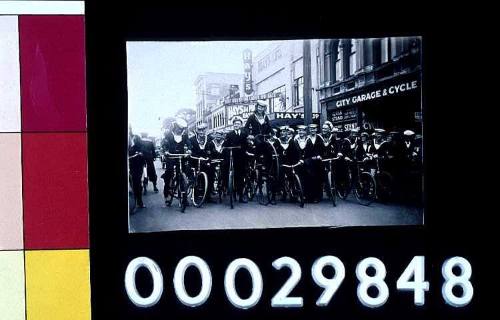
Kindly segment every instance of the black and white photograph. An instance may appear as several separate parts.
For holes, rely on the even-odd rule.
[[[129,233],[137,233],[189,230],[257,229],[273,228],[423,225],[423,152],[421,36],[389,37],[382,38],[228,41],[127,41],[128,159]]]

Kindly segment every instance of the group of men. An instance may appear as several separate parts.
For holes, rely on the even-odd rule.
[[[229,163],[229,147],[237,147],[232,149],[235,190],[241,203],[248,202],[244,193],[245,181],[249,164],[256,159],[268,171],[264,173],[271,176],[271,204],[276,204],[276,196],[281,195],[283,200],[286,196],[284,189],[285,169],[276,170],[277,165],[286,164],[290,165],[301,164],[296,170],[302,181],[306,202],[318,203],[323,197],[323,185],[326,167],[323,159],[339,157],[345,160],[361,161],[371,159],[372,154],[386,160],[390,169],[397,175],[413,163],[421,163],[421,137],[409,130],[402,132],[387,132],[382,129],[341,131],[328,121],[323,124],[320,133],[318,124],[298,125],[295,129],[288,126],[273,128],[266,113],[268,105],[265,101],[260,100],[255,103],[255,111],[246,121],[237,116],[232,119],[233,130],[226,132],[216,131],[207,136],[207,125],[203,123],[197,125],[195,135],[189,136],[186,122],[182,119],[177,119],[162,140],[161,149],[162,154],[187,154],[212,160],[223,159],[222,173],[223,183],[227,182]],[[176,161],[165,157],[165,171],[161,177],[165,180],[164,195],[166,200],[169,193],[170,180],[173,176]],[[215,166],[209,161],[203,161],[201,169],[208,175],[208,197],[206,201],[210,202],[214,184]],[[137,206],[142,207],[140,178],[133,186]],[[137,148],[133,142],[129,152],[131,174],[133,182],[132,162],[140,160],[133,159]],[[144,160],[142,165],[148,168],[148,176],[156,190],[156,174],[150,175],[148,160]],[[143,152],[144,159],[148,158],[152,153]],[[186,160],[186,172],[189,172],[189,159]]]

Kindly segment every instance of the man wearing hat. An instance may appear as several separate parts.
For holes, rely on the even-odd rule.
[[[177,118],[172,124],[171,130],[167,133],[162,141],[162,151],[167,155],[165,171],[161,177],[164,181],[164,189],[163,193],[166,201],[170,191],[170,181],[174,174],[174,166],[177,160],[168,159],[168,154],[178,154],[191,153],[191,144],[187,132],[187,122],[181,118]],[[188,173],[188,166],[184,165],[185,172]],[[166,202],[167,205],[170,204]]]
[[[142,139],[142,152],[145,160],[147,172],[147,176],[145,176],[143,181],[144,189],[144,194],[147,194],[147,189],[148,181],[152,183],[155,193],[160,192],[157,188],[157,176],[155,168],[154,161],[156,157],[156,149],[154,143],[150,138],[149,140],[146,132],[141,133]]]
[[[232,120],[234,130],[230,131],[226,136],[223,147],[241,147],[238,149],[233,149],[233,160],[234,176],[235,188],[238,195],[240,204],[248,202],[246,198],[243,194],[245,171],[247,140],[248,134],[245,129],[242,129],[243,123],[243,119],[236,115]],[[225,179],[227,182],[229,175],[229,162],[230,152],[226,149],[224,152],[225,165],[226,169],[224,170],[227,175]]]
[[[145,164],[146,164],[144,158],[142,151],[141,139],[140,136],[132,134],[128,151],[129,170],[132,184],[132,190],[134,195],[135,203],[135,208],[145,208],[142,197],[142,185],[141,181]]]
[[[206,123],[199,123],[196,127],[196,134],[190,138],[191,149],[193,157],[211,158],[210,141],[208,137],[206,132],[208,127]],[[213,187],[214,174],[215,174],[213,167],[210,165],[210,161],[201,161],[201,170],[207,174],[208,180],[207,197],[205,201],[208,203],[213,202],[211,198]],[[197,160],[193,160],[191,163],[192,166],[197,165]]]
[[[324,140],[317,134],[318,126],[317,124],[311,124],[308,126],[309,130],[309,135],[304,156],[305,160],[306,177],[305,178],[305,190],[306,200],[316,203],[320,201],[322,197],[322,182],[324,173],[324,169],[322,161],[322,156],[324,153]]]
[[[411,160],[415,158],[417,154],[416,150],[415,137],[415,132],[411,130],[406,130],[403,132],[404,138],[405,147],[407,158]]]

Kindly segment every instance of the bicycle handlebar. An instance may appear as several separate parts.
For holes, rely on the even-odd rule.
[[[209,160],[209,158],[197,157],[191,156],[189,157],[196,160],[207,161]]]
[[[333,161],[337,160],[341,158],[342,157],[338,156],[334,158],[322,159],[323,162],[328,162],[326,161],[330,162],[328,161]]]
[[[234,146],[232,147],[223,147],[223,149],[241,149],[241,146]]]
[[[302,162],[298,162],[298,163],[294,165],[289,165],[283,164],[280,166],[288,168],[293,168],[295,167],[303,164]]]

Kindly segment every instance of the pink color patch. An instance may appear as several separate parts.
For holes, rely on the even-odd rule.
[[[19,16],[21,72],[21,92],[22,126],[23,132],[30,131],[85,131],[86,127],[85,65],[85,57],[84,16]]]

